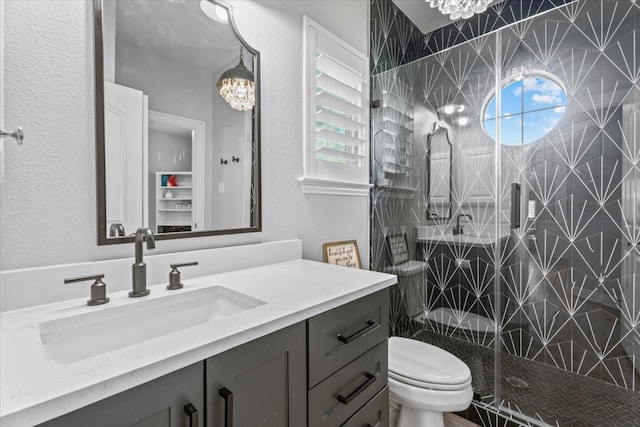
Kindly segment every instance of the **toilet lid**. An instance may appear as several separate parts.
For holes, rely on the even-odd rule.
[[[466,364],[450,353],[437,347],[420,341],[398,337],[390,337],[388,342],[389,348],[389,376],[399,381],[420,387],[446,390],[459,389],[469,386],[471,379],[470,370]]]

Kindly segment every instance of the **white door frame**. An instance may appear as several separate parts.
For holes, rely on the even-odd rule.
[[[156,125],[191,131],[192,151],[193,201],[194,221],[196,225],[196,231],[200,231],[205,229],[205,180],[204,176],[205,170],[205,122],[175,115],[149,110],[148,120],[149,126]],[[145,164],[145,176],[148,176],[148,160]],[[148,147],[144,150],[148,153]]]

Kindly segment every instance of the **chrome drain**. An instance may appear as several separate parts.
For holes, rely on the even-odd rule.
[[[506,377],[506,379],[507,383],[517,388],[527,388],[529,384],[522,379],[517,377],[509,376],[511,377]]]

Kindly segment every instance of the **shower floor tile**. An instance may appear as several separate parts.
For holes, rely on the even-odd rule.
[[[640,393],[622,388],[591,378],[566,371],[541,363],[508,354],[501,353],[501,382],[503,406],[516,412],[551,425],[566,426],[640,426]],[[482,401],[489,402],[493,400],[495,358],[493,349],[429,331],[424,330],[415,334],[412,338],[432,344],[444,349],[457,356],[471,368],[474,392],[481,396]]]

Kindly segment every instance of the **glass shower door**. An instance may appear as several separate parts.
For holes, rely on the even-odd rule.
[[[508,241],[502,246],[500,260],[500,340],[497,344],[496,392],[501,409],[539,424],[570,423],[574,415],[566,408],[582,406],[585,396],[575,390],[616,388],[638,390],[638,325],[640,305],[638,274],[638,211],[640,145],[637,130],[638,92],[638,67],[637,50],[639,9],[631,2],[603,0],[573,3],[499,31],[501,58],[497,132],[500,154],[500,215],[511,225]]]

